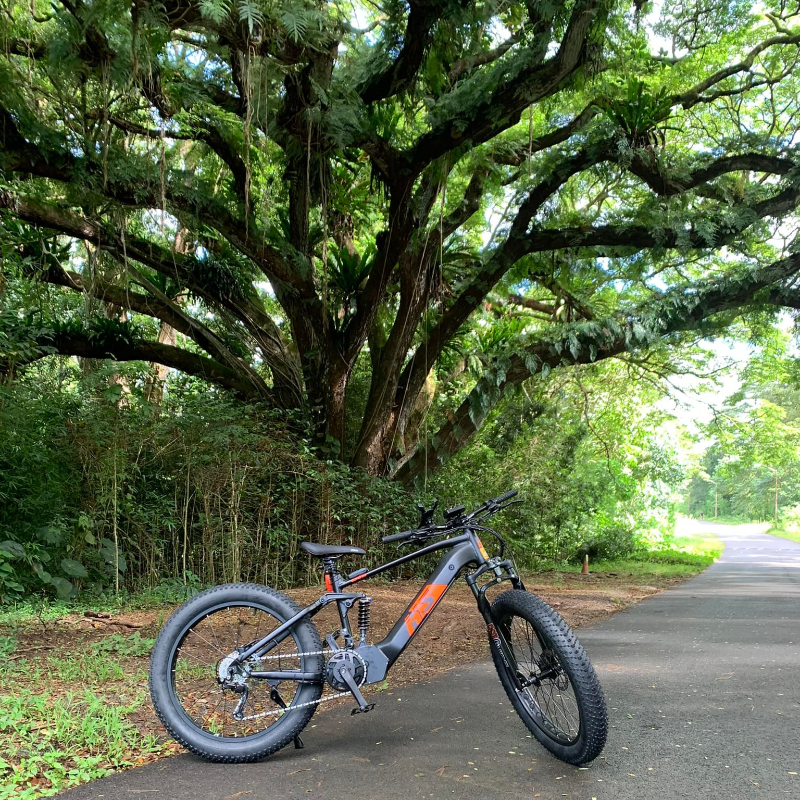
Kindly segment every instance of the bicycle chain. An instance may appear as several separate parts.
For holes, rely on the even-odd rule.
[[[351,693],[346,691],[316,700],[290,706],[286,709],[279,709],[258,714],[242,717],[242,721],[246,721],[273,715],[281,715],[290,711],[301,708],[319,704],[326,701],[349,695]]]
[[[259,661],[295,658],[303,656],[324,655],[329,655],[338,651],[330,650],[324,650],[320,651],[305,652],[291,653],[285,653],[272,656],[265,656],[257,657]]]
[[[286,709],[280,709],[247,716],[242,718],[242,721],[247,721],[268,716],[281,715],[289,711],[318,704],[345,696],[350,695],[349,691],[339,693],[327,696],[314,701],[310,701],[296,705],[293,705]],[[258,661],[268,660],[272,660],[292,658],[304,656],[328,655],[338,651],[324,650],[322,651],[304,652],[260,657]]]

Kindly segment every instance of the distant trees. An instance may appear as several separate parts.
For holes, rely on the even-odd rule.
[[[719,410],[713,422],[705,427],[704,433],[712,442],[702,461],[702,469],[693,479],[689,489],[688,510],[691,514],[705,513],[706,518],[712,517],[716,495],[720,515],[740,515],[748,519],[778,521],[781,511],[787,507],[800,503],[800,385],[797,361],[790,357],[778,358],[768,356],[756,360],[746,372],[744,388]]]

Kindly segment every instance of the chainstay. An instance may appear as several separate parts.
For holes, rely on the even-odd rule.
[[[258,661],[269,660],[290,659],[304,656],[323,655],[329,655],[338,651],[330,650],[322,650],[320,651],[314,651],[291,653],[287,653],[271,656],[266,656],[258,657]]]
[[[242,718],[242,722],[269,716],[279,716],[293,710],[320,704],[321,703],[348,695],[351,693],[346,691],[311,701],[291,706],[286,709],[280,709],[247,716]],[[294,658],[304,656],[325,655],[329,655],[337,651],[329,650],[323,650],[321,651],[312,651],[260,657],[258,661]]]

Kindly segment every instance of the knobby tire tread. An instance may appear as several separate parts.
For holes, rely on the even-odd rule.
[[[248,744],[243,736],[241,742],[234,744],[219,739],[217,748],[209,746],[214,738],[197,730],[196,737],[184,735],[182,731],[186,723],[173,703],[164,681],[171,681],[169,661],[176,638],[184,633],[190,620],[202,618],[203,608],[212,608],[223,595],[230,595],[229,605],[233,606],[255,602],[259,602],[283,614],[284,621],[301,610],[300,606],[286,595],[270,587],[252,583],[236,583],[216,586],[197,594],[177,609],[161,630],[152,651],[148,682],[154,709],[159,719],[173,739],[187,750],[206,760],[219,763],[245,763],[259,761],[275,753],[291,742],[306,726],[316,710],[316,704],[292,711],[290,705],[287,713],[292,715],[291,719],[280,720],[270,737],[270,727]],[[323,649],[318,630],[309,620],[304,620],[291,628],[300,639],[303,651],[315,652]],[[305,693],[302,702],[318,698],[322,693],[322,683],[304,685],[313,689]],[[323,675],[322,660],[318,655],[320,680]]]
[[[555,756],[565,762],[578,766],[592,762],[602,751],[606,742],[608,730],[608,718],[605,698],[594,668],[575,634],[559,614],[540,598],[525,591],[511,590],[497,596],[492,604],[492,614],[498,622],[510,614],[526,620],[551,644],[573,685],[581,718],[580,738],[575,743],[568,745],[557,742],[538,726],[517,695],[513,679],[497,652],[496,646],[490,641],[490,648],[497,672],[515,711],[538,741]]]

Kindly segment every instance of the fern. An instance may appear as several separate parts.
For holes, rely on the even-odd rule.
[[[307,31],[307,20],[305,15],[302,11],[296,12],[287,10],[282,13],[280,17],[280,21],[290,37],[295,43],[304,38]]]
[[[199,0],[199,4],[202,16],[217,24],[221,23],[231,12],[230,0]]]
[[[251,0],[238,0],[238,11],[239,21],[247,24],[249,33],[252,35],[256,26],[262,26],[264,19],[264,15],[260,8]]]

